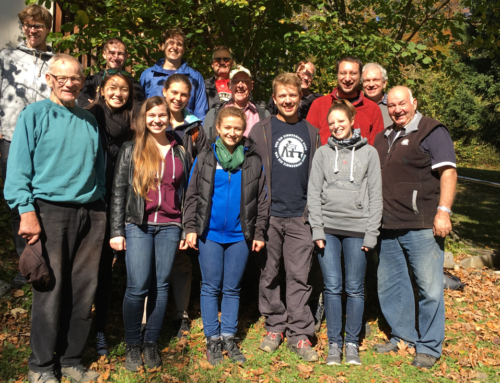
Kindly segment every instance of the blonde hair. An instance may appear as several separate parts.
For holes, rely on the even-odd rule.
[[[155,186],[155,182],[158,176],[160,164],[162,160],[161,156],[156,146],[156,141],[150,132],[146,125],[146,115],[148,111],[157,106],[164,105],[166,109],[167,115],[169,115],[169,109],[165,100],[159,96],[155,96],[146,100],[142,105],[137,119],[134,124],[135,138],[135,145],[132,156],[134,165],[133,182],[132,181],[134,192],[138,195],[146,199],[148,191]]]
[[[301,84],[301,80],[299,76],[295,73],[284,73],[279,75],[273,80],[272,89],[273,87],[273,94],[276,94],[276,89],[277,85],[282,85],[289,86],[287,85],[295,86],[300,94],[302,91]]]

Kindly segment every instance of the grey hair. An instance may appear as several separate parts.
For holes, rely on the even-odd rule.
[[[387,92],[388,96],[390,93],[398,88],[404,88],[408,93],[410,101],[410,103],[412,103],[414,102],[414,98],[412,92],[410,88],[405,86],[399,85],[390,89],[388,93]]]
[[[232,61],[234,62],[234,58],[232,53],[230,49],[226,46],[219,46],[213,50],[212,55],[212,61],[213,61],[215,57],[215,53],[219,51],[223,51],[223,50],[228,52]]]
[[[62,53],[56,53],[48,62],[48,72],[51,73],[54,66],[56,62],[61,61],[72,61],[78,64],[79,69],[80,73],[83,77],[83,68],[81,63],[74,57],[70,55]]]
[[[363,66],[362,73],[363,73],[371,68],[377,68],[381,73],[383,81],[388,81],[388,78],[386,69],[379,64],[375,63],[369,63]],[[361,77],[361,81],[362,83],[362,79]]]

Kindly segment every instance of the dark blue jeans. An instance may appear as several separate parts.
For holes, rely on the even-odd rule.
[[[440,237],[434,237],[432,228],[421,230],[381,230],[381,237],[380,261],[378,269],[378,293],[382,311],[386,320],[391,327],[391,342],[396,343],[401,339],[411,345],[416,345],[416,353],[424,353],[440,358],[444,338],[445,320],[445,311],[443,285],[444,239]],[[416,329],[414,293],[409,273],[408,266],[411,268],[418,290],[419,318],[419,335]]]
[[[326,234],[326,245],[323,251],[318,251],[318,257],[324,280],[324,300],[327,325],[327,332],[330,345],[335,342],[341,350],[343,345],[341,333],[342,327],[342,304],[341,299],[343,280],[341,262],[341,252],[343,248],[345,272],[345,290],[347,294],[345,336],[346,343],[358,344],[358,340],[361,329],[364,309],[364,281],[366,265],[366,254],[361,248],[363,244],[363,239]]]
[[[125,330],[125,340],[127,344],[141,343],[141,325],[143,314],[145,298],[148,297],[147,312],[147,322],[144,337],[144,342],[158,342],[168,299],[169,284],[171,271],[180,240],[181,230],[179,226],[163,226],[126,224],[126,250],[127,284],[123,306],[123,311]]]
[[[237,332],[240,292],[241,288],[240,283],[248,261],[249,247],[245,241],[226,244],[222,244],[208,240],[199,239],[199,260],[202,276],[202,283],[200,304],[205,336],[209,338],[215,336],[233,336]],[[218,319],[218,298],[222,292],[221,323]]]

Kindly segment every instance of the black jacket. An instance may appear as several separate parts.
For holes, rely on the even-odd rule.
[[[118,155],[114,177],[111,196],[110,219],[110,238],[121,236],[125,237],[125,224],[128,223],[139,225],[143,224],[145,204],[144,198],[135,193],[133,187],[133,181],[134,167],[132,157],[135,141],[129,141],[124,143]],[[179,145],[173,146],[174,155],[182,161],[185,175],[182,187],[181,207],[184,203],[185,190],[187,187],[187,179],[189,174],[191,162],[189,156],[185,155],[185,149]]]
[[[104,69],[93,75],[86,77],[83,87],[81,91],[77,100],[77,106],[84,108],[90,105],[89,99],[94,100],[96,96],[96,91],[99,87],[103,79],[104,71]],[[146,100],[145,94],[139,82],[131,76],[134,88],[134,100],[140,103]]]
[[[218,93],[215,82],[215,76],[205,79],[205,89],[208,105],[209,111],[212,107],[212,106],[216,104],[221,102]]]
[[[324,95],[320,93],[312,93],[307,96],[303,96],[300,102],[298,111],[298,115],[299,119],[305,120],[313,101],[318,98]],[[267,109],[271,115],[277,115],[278,112],[277,107],[272,97],[271,97],[267,105]]]
[[[240,218],[241,226],[244,236],[247,241],[257,240],[264,241],[268,218],[268,202],[265,185],[265,174],[260,156],[256,152],[256,145],[249,139],[244,138],[243,144],[247,147],[244,160],[242,164]],[[186,195],[184,215],[185,229],[186,234],[195,232],[199,237],[203,234],[210,221],[215,174],[217,166],[217,160],[212,147],[208,147],[198,156]]]

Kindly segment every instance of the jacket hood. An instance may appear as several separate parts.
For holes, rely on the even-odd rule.
[[[202,124],[202,122],[200,119],[190,112],[185,108],[182,111],[184,118],[184,123],[180,125],[175,128],[177,130],[182,130],[186,132],[197,126]]]
[[[363,137],[358,141],[352,145],[342,146],[336,145],[338,144],[334,142],[331,136],[328,139],[328,144],[333,150],[337,146],[339,150],[345,149],[352,150],[352,148],[358,149],[367,144],[368,142],[367,138]]]
[[[339,148],[349,150],[351,151],[351,156],[350,177],[350,183],[354,182],[354,164],[355,150],[361,148],[367,144],[367,139],[363,137],[358,141],[354,144],[346,146],[340,146],[336,144],[330,136],[328,139],[328,144],[331,148],[335,150],[335,159],[334,174],[339,172],[338,164],[339,156]]]
[[[20,50],[30,55],[43,56],[47,56],[51,57],[55,54],[51,46],[47,46],[47,51],[43,51],[36,49],[30,48],[25,44],[27,43],[23,41],[17,45],[16,49]]]

